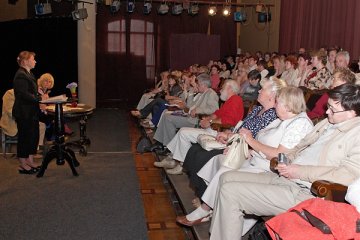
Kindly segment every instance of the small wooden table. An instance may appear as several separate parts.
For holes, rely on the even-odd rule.
[[[74,108],[64,105],[68,102],[60,101],[56,101],[52,102],[47,102],[47,104],[52,104],[46,108],[49,114],[54,114],[55,118],[55,143],[50,149],[47,153],[43,161],[40,169],[36,177],[42,177],[48,165],[52,159],[56,159],[57,165],[63,165],[66,161],[69,165],[71,169],[74,176],[79,176],[75,168],[80,165],[76,158],[74,151],[69,147],[72,143],[65,143],[64,130],[64,117],[86,117],[93,113],[93,108],[89,106],[85,105],[79,104],[79,106]],[[80,140],[91,143],[89,141],[85,134],[86,130],[86,120],[84,123],[80,123],[80,126],[84,125],[83,130],[82,136],[80,136]]]

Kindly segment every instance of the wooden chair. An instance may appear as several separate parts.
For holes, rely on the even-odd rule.
[[[1,129],[1,137],[2,147],[3,157],[6,158],[6,153],[9,148],[10,145],[11,147],[11,144],[17,144],[17,135],[13,137],[9,136],[4,133],[3,129]]]

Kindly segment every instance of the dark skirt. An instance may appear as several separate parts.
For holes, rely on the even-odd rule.
[[[196,196],[200,198],[206,190],[207,186],[203,179],[199,177],[198,178],[197,172],[213,157],[217,155],[222,154],[224,150],[214,150],[208,151],[204,149],[198,144],[193,144],[192,146],[187,153],[185,160],[183,164],[183,167],[186,171],[189,177],[191,186],[194,188]]]
[[[30,154],[31,155],[32,155],[36,154],[39,140],[39,121],[34,119],[16,119],[18,131],[17,155],[18,158],[28,158]]]

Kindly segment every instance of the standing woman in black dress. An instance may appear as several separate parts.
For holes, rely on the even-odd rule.
[[[13,83],[15,98],[13,109],[13,115],[16,121],[18,129],[18,134],[17,155],[20,163],[19,170],[19,174],[33,174],[37,172],[38,168],[34,163],[33,156],[37,151],[37,147],[39,139],[39,102],[41,98],[38,94],[36,80],[31,71],[35,66],[36,62],[34,58],[36,53],[25,51],[21,51],[17,58],[19,68],[15,75]]]

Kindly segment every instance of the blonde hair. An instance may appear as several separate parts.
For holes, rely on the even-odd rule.
[[[266,81],[267,82],[270,84],[270,89],[268,89],[276,95],[274,96],[277,96],[282,88],[287,87],[287,84],[285,80],[278,78],[274,76],[269,77],[271,78],[263,78],[260,82],[260,86],[261,84],[262,88]]]
[[[35,57],[35,53],[33,52],[25,51],[21,51],[23,52],[20,52],[17,58],[17,62],[19,66],[22,66],[22,62],[26,60],[30,59],[31,56]]]
[[[304,96],[303,92],[300,88],[292,86],[288,86],[281,89],[279,92],[277,99],[279,101],[287,108],[287,110],[295,114],[298,114],[306,111],[306,105]]]
[[[182,72],[178,70],[173,70],[175,71],[171,71],[170,75],[172,75],[176,76],[177,79],[181,78],[182,74]]]
[[[46,79],[49,83],[50,84],[48,89],[52,89],[54,85],[54,80],[53,76],[49,73],[45,73],[44,75],[43,73],[37,81],[38,87],[42,87],[45,80],[46,82]]]

